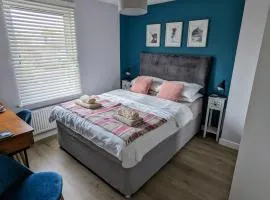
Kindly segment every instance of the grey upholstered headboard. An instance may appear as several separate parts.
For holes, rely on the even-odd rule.
[[[196,83],[205,87],[203,92],[207,91],[211,65],[211,57],[205,56],[193,56],[185,55],[169,54],[147,53],[141,53],[140,70],[140,75],[152,76],[161,78],[166,80],[173,81],[183,81],[192,83]]]

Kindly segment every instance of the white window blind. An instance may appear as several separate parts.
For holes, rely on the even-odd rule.
[[[48,4],[24,0],[2,0],[2,4],[9,41],[11,54],[11,59],[15,72],[20,98],[22,106],[31,105],[50,100],[73,96],[81,93],[81,89],[78,60],[77,59],[77,52],[75,28],[74,15],[74,8]]]

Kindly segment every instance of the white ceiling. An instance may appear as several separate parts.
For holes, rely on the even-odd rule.
[[[148,0],[148,5],[150,5],[164,3],[172,1],[176,1],[174,0]],[[98,0],[100,1],[113,4],[118,5],[118,1],[120,0]]]

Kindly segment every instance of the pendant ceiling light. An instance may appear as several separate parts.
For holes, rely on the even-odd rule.
[[[133,16],[137,16],[147,14],[147,0],[119,0],[119,13],[123,15]]]

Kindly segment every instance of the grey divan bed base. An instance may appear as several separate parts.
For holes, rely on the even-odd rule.
[[[136,192],[157,172],[200,130],[201,114],[196,119],[191,122],[185,127],[178,132],[168,138],[161,143],[145,155],[142,161],[132,168],[123,168],[121,162],[116,158],[105,151],[88,140],[84,138],[79,134],[71,130],[61,123],[57,121],[58,133],[58,140],[61,148],[62,148],[66,151],[110,185],[121,193],[126,197],[129,197]]]
[[[200,129],[201,118],[202,114],[176,133],[165,140],[145,155],[142,161],[138,163],[135,167],[127,169],[123,168],[119,160],[105,151],[65,126],[57,121],[59,141],[60,146],[113,187],[119,191],[127,197],[131,196],[133,194],[145,183],[179,151]],[[211,57],[203,56],[195,56],[168,54],[142,53],[140,61],[140,75],[145,75],[158,77],[165,80],[182,81],[190,82],[199,84],[204,87],[202,92],[206,97],[211,65]]]

